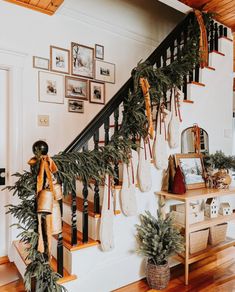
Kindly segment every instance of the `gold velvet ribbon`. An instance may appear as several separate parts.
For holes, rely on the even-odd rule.
[[[201,11],[195,9],[194,12],[198,22],[200,30],[200,41],[199,45],[200,55],[200,64],[201,68],[208,66],[208,43],[206,26],[205,26],[203,18],[202,13]]]
[[[153,139],[154,133],[153,123],[152,119],[151,104],[150,96],[149,91],[150,86],[147,79],[145,78],[140,78],[140,84],[145,100],[146,114],[148,122],[148,132],[150,136],[151,139]]]
[[[40,158],[40,166],[37,178],[37,196],[42,189],[43,189],[44,179],[44,173],[46,173],[46,176],[48,180],[50,190],[53,194],[54,198],[55,197],[54,193],[54,189],[52,177],[52,173],[54,173],[58,171],[58,169],[54,161],[47,155],[42,155]],[[49,258],[50,258],[51,251],[52,229],[52,214],[48,214],[47,216],[46,214],[46,232],[48,248]],[[38,244],[38,251],[42,253],[46,252],[45,251],[45,247],[43,238],[42,225],[42,217],[41,213],[38,213],[38,231],[39,235]],[[34,166],[37,162],[38,161],[36,157],[34,157],[30,159],[28,163],[30,166]]]

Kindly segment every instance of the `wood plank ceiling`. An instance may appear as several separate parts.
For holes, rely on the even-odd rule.
[[[15,4],[43,13],[50,15],[53,15],[60,6],[64,1],[65,0],[4,0],[6,1]]]
[[[216,13],[215,18],[216,19],[221,23],[232,29],[233,33],[234,41],[234,57],[233,55],[234,61],[234,72],[235,70],[235,0],[178,0],[181,2],[193,8],[201,9],[205,11]]]

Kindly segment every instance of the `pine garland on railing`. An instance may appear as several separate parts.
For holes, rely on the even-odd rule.
[[[130,89],[129,95],[124,99],[123,121],[120,130],[111,139],[108,145],[101,147],[97,150],[67,153],[61,153],[53,157],[53,161],[57,164],[58,172],[55,174],[57,181],[63,185],[64,196],[74,191],[74,179],[79,179],[88,184],[90,179],[94,179],[100,182],[104,179],[105,174],[108,173],[114,176],[113,166],[115,162],[120,161],[128,162],[129,156],[133,145],[132,138],[137,135],[145,138],[147,135],[146,125],[147,121],[145,113],[145,105],[142,91],[139,84],[139,79],[143,77],[147,78],[150,85],[150,95],[152,104],[160,104],[165,98],[164,92],[174,87],[182,86],[183,82],[183,76],[194,69],[199,63],[198,41],[199,35],[199,29],[197,25],[193,27],[189,28],[190,40],[182,49],[176,60],[166,66],[161,68],[157,68],[146,62],[139,63],[132,73],[134,84],[133,90]],[[38,235],[37,231],[38,225],[36,202],[36,193],[37,175],[39,167],[40,152],[37,156],[38,162],[33,168],[32,166],[30,172],[26,171],[22,174],[18,173],[14,175],[19,179],[14,186],[8,187],[8,191],[13,191],[13,195],[17,195],[20,201],[18,205],[8,205],[8,212],[18,219],[17,227],[21,230],[19,236],[23,242],[27,244],[28,248],[28,254],[27,259],[30,263],[27,267],[25,275],[25,287],[27,291],[31,291],[32,287],[32,279],[35,279],[36,292],[53,291],[61,291],[66,289],[56,282],[59,278],[58,274],[54,272],[50,266],[47,256],[37,251]],[[204,15],[208,23],[209,15]]]

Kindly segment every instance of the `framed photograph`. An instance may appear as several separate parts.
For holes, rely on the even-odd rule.
[[[204,168],[203,162],[201,154],[175,154],[175,156],[176,166],[180,166],[185,178],[186,188],[189,189],[193,189],[202,188],[206,186],[205,184],[204,173],[205,173]]]
[[[90,82],[90,95],[89,93],[90,98],[90,102],[92,103],[101,104],[105,104],[105,84],[103,82],[91,81]]]
[[[115,83],[115,64],[102,61],[98,60],[96,60],[95,67],[95,78],[98,80],[110,83]]]
[[[104,46],[97,44],[95,44],[95,57],[96,59],[100,59],[103,60],[104,58]]]
[[[70,52],[69,50],[53,46],[50,46],[50,70],[56,72],[67,74],[71,73],[70,72]]]
[[[39,96],[39,101],[42,102],[56,103],[63,104],[64,102],[64,78],[62,75],[46,72],[40,71],[38,77],[39,83],[38,87],[39,91],[38,90]]]
[[[88,80],[78,78],[67,76],[65,78],[65,96],[68,98],[74,98],[88,100]]]
[[[90,47],[85,46],[75,43],[71,42],[71,53],[72,51],[71,57],[72,71],[72,75],[81,76],[89,78],[94,78],[94,49]]]
[[[49,70],[49,59],[44,58],[36,56],[33,56],[33,67],[36,68],[40,69]]]
[[[68,102],[68,110],[69,112],[78,113],[84,113],[84,102],[82,101],[71,99],[69,99]]]

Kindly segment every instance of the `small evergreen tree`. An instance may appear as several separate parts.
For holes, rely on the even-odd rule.
[[[141,255],[146,256],[150,261],[156,265],[163,265],[167,263],[170,256],[178,252],[182,252],[184,249],[184,240],[178,229],[173,225],[173,220],[172,216],[168,216],[165,220],[163,217],[161,209],[161,206],[159,206],[158,217],[156,218],[148,211],[140,215],[140,225],[136,225],[137,231],[137,235],[136,235],[138,246],[137,252]]]

